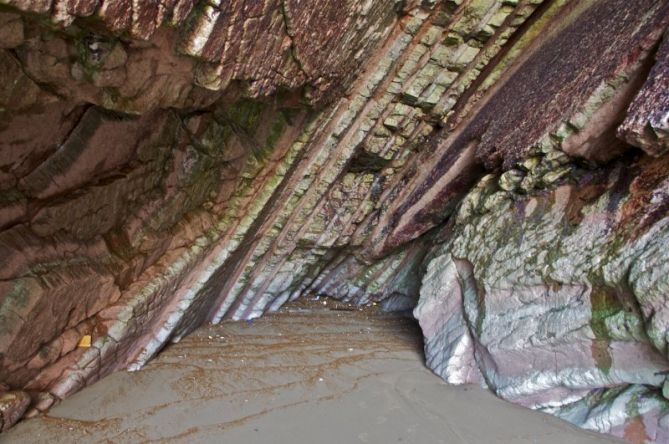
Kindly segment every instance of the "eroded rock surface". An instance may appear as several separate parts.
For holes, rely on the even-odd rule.
[[[483,383],[502,398],[536,409],[543,409],[583,426],[637,441],[639,432],[650,441],[665,442],[669,437],[665,415],[669,414],[669,402],[661,394],[668,368],[665,305],[668,287],[665,249],[669,241],[669,220],[662,212],[669,195],[669,170],[666,159],[627,159],[593,171],[571,163],[562,183],[525,192],[519,186],[512,188],[505,176],[486,176],[463,201],[455,223],[447,228],[449,240],[433,252],[421,289],[421,300],[415,311],[425,334],[428,365],[448,381],[456,383]],[[545,172],[543,180],[554,172]],[[545,157],[534,168],[539,169]]]
[[[30,397],[27,393],[20,391],[6,391],[0,394],[0,431],[6,431],[16,423],[23,415],[30,403]]]
[[[0,380],[31,395],[31,416],[115,370],[140,368],[168,343],[178,341],[202,323],[255,318],[305,294],[325,295],[360,304],[380,302],[387,309],[409,311],[422,296],[416,313],[423,325],[430,366],[452,383],[480,381],[508,400],[554,412],[576,423],[638,442],[663,439],[665,404],[660,392],[667,366],[666,263],[664,228],[667,218],[666,100],[669,5],[661,0],[234,1],[0,0]]]

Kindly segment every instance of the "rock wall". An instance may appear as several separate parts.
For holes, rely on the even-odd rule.
[[[395,1],[355,2],[298,2],[277,0],[238,2],[144,1],[9,1],[0,6],[0,115],[0,377],[12,389],[22,389],[32,394],[32,414],[116,369],[137,368],[169,341],[178,339],[205,320],[243,254],[240,247],[255,238],[273,195],[295,167],[318,124],[330,116],[322,110],[346,92],[364,62],[393,31],[403,11]],[[25,403],[8,402],[0,412],[8,427],[25,408]]]
[[[568,172],[559,183],[549,184],[556,171],[547,161],[558,151],[523,162],[534,166],[521,172],[527,177],[545,168],[540,178],[543,184],[528,193],[518,185],[510,187],[504,176],[488,175],[464,198],[456,219],[446,230],[447,241],[432,253],[420,292],[421,298],[415,313],[425,334],[428,365],[443,378],[454,383],[483,383],[501,397],[528,407],[548,411],[584,427],[614,434],[637,442],[639,435],[650,441],[665,442],[669,439],[666,417],[669,406],[661,391],[669,368],[665,304],[668,288],[666,252],[669,230],[666,214],[669,180],[669,159],[628,158],[594,170],[571,162],[561,164]]]
[[[669,4],[661,0],[584,0],[260,1],[0,0],[0,380],[6,383],[0,414],[7,427],[23,414],[31,397],[28,417],[115,370],[140,368],[169,342],[178,340],[204,322],[254,318],[304,294],[321,294],[361,304],[379,301],[389,310],[414,310],[425,334],[428,365],[449,382],[482,382],[508,400],[555,413],[581,425],[637,441],[663,439],[666,405],[660,391],[667,368],[665,303],[667,292],[663,230],[667,219],[667,116]]]

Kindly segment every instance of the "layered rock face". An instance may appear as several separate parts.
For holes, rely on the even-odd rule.
[[[666,218],[657,217],[667,204],[669,173],[667,159],[622,160],[596,172],[571,163],[562,164],[570,178],[567,184],[542,186],[542,192],[523,193],[521,186],[508,187],[504,177],[486,176],[464,200],[455,222],[447,229],[449,240],[433,253],[421,289],[421,301],[415,312],[425,334],[428,365],[446,380],[455,383],[483,383],[503,398],[529,407],[543,409],[585,427],[636,440],[640,436],[653,441],[666,442],[669,438],[665,415],[669,404],[660,391],[668,370],[665,302],[668,288],[666,249],[669,233]],[[547,160],[552,154],[532,158],[521,165],[533,166],[520,174],[527,178],[540,172],[544,185],[556,173]]]
[[[502,397],[635,442],[669,440],[669,407],[661,391],[667,370],[668,220],[669,42],[663,36],[669,24],[669,6],[663,0],[236,1],[2,0],[0,8],[0,270],[0,378],[7,386],[0,402],[1,427],[7,427],[23,414],[33,415],[114,370],[139,368],[164,347],[206,322],[257,317],[303,294],[321,294],[356,303],[380,302],[388,310],[414,310],[425,335],[427,364],[450,383],[482,382]]]

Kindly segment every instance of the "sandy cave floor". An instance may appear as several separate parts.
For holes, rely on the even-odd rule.
[[[352,310],[344,306],[323,306],[321,302],[289,306],[253,322],[226,322],[202,327],[181,342],[167,348],[141,371],[116,373],[83,390],[54,408],[47,415],[23,422],[7,433],[0,435],[0,443],[133,443],[137,442],[184,443],[454,443],[618,443],[612,438],[583,431],[553,417],[521,408],[500,400],[477,386],[448,386],[423,365],[421,330],[410,319],[376,312]]]

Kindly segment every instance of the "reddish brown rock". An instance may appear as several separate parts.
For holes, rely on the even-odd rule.
[[[27,408],[30,403],[30,398],[27,393],[19,391],[8,391],[0,393],[0,431],[4,431],[9,429],[13,425],[22,417]]]
[[[6,80],[0,89],[0,112],[10,109],[19,111],[27,109],[33,105],[46,95],[40,89],[24,72],[18,60],[8,51],[4,50],[0,50],[0,67]]]
[[[65,141],[69,133],[74,129],[85,107],[78,107],[70,103],[59,101],[43,106],[31,113],[7,115],[0,126],[3,136],[0,142],[0,189],[5,190],[16,186],[19,180],[27,175],[32,171],[47,157],[56,151],[59,145]],[[34,131],[38,126],[40,131]]]
[[[526,155],[530,147],[542,137],[542,132],[558,123],[560,119],[575,112],[602,82],[612,79],[628,67],[636,63],[646,50],[656,44],[669,21],[669,5],[662,1],[647,0],[621,1],[595,1],[569,8],[575,10],[566,15],[564,29],[550,36],[547,40],[502,87],[477,117],[479,144],[477,155],[489,167],[503,164],[506,169]],[[512,113],[500,113],[511,102],[522,103],[522,108]],[[647,11],[647,14],[637,14],[637,11]]]
[[[95,108],[89,108],[84,113],[66,139],[59,144],[58,149],[41,164],[19,182],[19,188],[27,194],[38,199],[45,199],[77,188],[81,188],[89,182],[102,180],[112,172],[129,163],[141,145],[151,144],[150,137],[156,134],[156,129],[163,126],[168,116],[163,113],[146,114],[138,119],[132,118],[126,119],[122,116],[106,114]]]
[[[658,156],[664,153],[669,147],[669,39],[666,34],[655,56],[656,61],[643,87],[630,106],[627,117],[618,130],[618,135],[629,143],[642,149],[651,155]]]
[[[317,6],[275,0],[224,2],[220,7],[213,3],[194,8],[194,0],[172,0],[165,2],[137,2],[129,0],[57,0],[54,4],[37,1],[8,1],[10,5],[22,10],[50,15],[61,27],[84,27],[81,31],[90,34],[83,38],[65,34],[62,39],[55,39],[32,21],[16,21],[13,15],[7,15],[7,27],[17,31],[5,44],[8,48],[17,46],[25,26],[28,42],[17,51],[32,78],[52,85],[58,92],[75,100],[84,100],[124,111],[136,112],[167,106],[197,106],[203,99],[199,86],[215,91],[227,89],[232,81],[244,83],[244,90],[254,97],[268,96],[278,90],[304,88],[307,99],[312,102],[331,99],[341,87],[350,83],[365,58],[388,31],[395,18],[394,0],[360,4],[356,2],[321,1]],[[127,61],[114,69],[103,63],[113,49],[128,43],[124,35],[147,43],[131,42]],[[88,18],[79,23],[76,18]],[[118,90],[99,90],[110,87]],[[181,28],[175,30],[167,24]]]
[[[415,303],[431,245],[448,237],[453,211],[466,218],[478,211],[505,208],[507,194],[497,193],[484,203],[462,198],[483,175],[496,171],[501,191],[531,196],[597,172],[598,164],[613,161],[636,146],[658,156],[664,138],[648,139],[647,123],[660,122],[664,104],[666,44],[656,49],[669,21],[669,6],[662,0],[461,1],[245,0],[228,2],[98,0],[0,1],[5,5],[0,17],[0,182],[0,379],[36,394],[32,415],[115,370],[139,368],[171,341],[177,341],[207,320],[251,319],[302,295],[316,293],[356,303],[380,303],[387,308],[407,310]],[[655,223],[667,215],[660,166],[653,173],[632,171],[616,182],[636,189],[621,224]],[[645,279],[643,283],[659,289],[661,280]],[[665,317],[651,320],[660,332]],[[577,207],[570,216],[575,224],[580,216]]]
[[[40,13],[48,13],[52,6],[53,0],[3,0],[2,4],[3,3],[21,10],[24,11]]]
[[[669,5],[661,1],[644,0],[637,2],[610,2],[598,1],[567,5],[547,26],[544,32],[510,72],[508,78],[481,100],[481,104],[472,117],[433,143],[434,154],[421,162],[420,171],[410,171],[374,232],[369,248],[372,255],[378,256],[424,233],[444,220],[453,208],[453,204],[472,184],[480,174],[481,164],[489,169],[500,168],[508,169],[525,156],[549,134],[583,108],[601,85],[629,72],[630,68],[642,62],[669,22]],[[608,154],[595,156],[597,150],[613,150],[613,157],[621,152],[615,139],[615,129],[624,117],[625,99],[630,100],[632,96],[627,90],[620,95],[624,99],[609,105],[612,111],[604,111],[591,118],[590,136],[576,144],[581,149],[590,137],[593,147],[583,149],[595,158],[610,159]],[[648,15],[635,14],[638,10],[649,11]]]
[[[4,49],[13,48],[20,45],[24,40],[24,35],[23,22],[20,15],[16,14],[0,12],[0,49]]]

